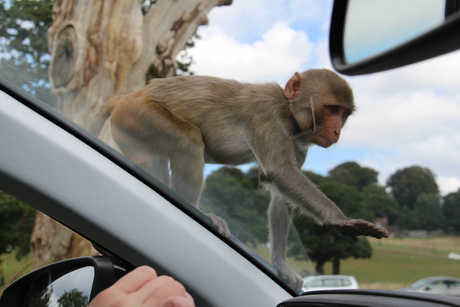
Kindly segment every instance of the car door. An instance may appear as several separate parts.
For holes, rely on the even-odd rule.
[[[447,289],[446,294],[452,296],[460,296],[460,281],[446,281],[447,285]]]
[[[425,286],[425,291],[428,293],[435,294],[439,294],[446,295],[448,291],[448,287],[446,281],[442,280],[436,280]]]

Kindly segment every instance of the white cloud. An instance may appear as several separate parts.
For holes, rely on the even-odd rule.
[[[353,85],[360,86],[360,90],[376,95],[383,95],[394,94],[398,92],[428,91],[433,91],[456,95],[460,93],[458,82],[460,75],[460,50],[459,50],[429,60],[389,71],[376,73],[377,74],[356,77],[352,77]]]
[[[313,45],[304,32],[291,29],[286,24],[279,22],[272,25],[270,29],[262,34],[261,38],[252,43],[242,43],[223,32],[220,28],[214,27],[208,28],[199,33],[202,37],[190,51],[195,63],[191,68],[195,73],[201,75],[210,75],[227,78],[237,79],[243,81],[274,81],[283,82],[297,71],[302,64],[309,61]]]
[[[214,8],[209,15],[209,27],[217,27],[230,36],[241,42],[251,42],[258,37],[268,29],[276,22],[282,22],[289,25],[296,22],[301,22],[305,25],[315,25],[330,19],[332,0],[324,0],[320,1],[314,0],[291,0],[287,1],[255,0],[248,1],[242,0],[234,0],[232,5]]]
[[[450,139],[456,136],[460,128],[460,95],[452,98],[441,94],[436,94],[430,91],[423,91],[383,96],[367,94],[361,94],[355,86],[355,93],[358,109],[356,113],[347,124],[347,131],[348,141],[357,145],[375,144],[376,148],[382,149],[390,147],[395,143],[399,146],[403,143],[411,142],[425,142],[434,136],[442,135]]]
[[[21,27],[22,28],[28,30],[32,29],[33,27],[34,29],[34,23],[31,21],[20,21],[20,23],[19,23]]]
[[[334,70],[331,63],[329,55],[329,42],[328,38],[324,38],[316,43],[314,46],[312,56],[312,60],[310,64],[310,67],[306,67],[305,70],[307,69],[316,68],[324,68],[332,70]]]
[[[458,191],[460,187],[460,180],[458,177],[450,176],[451,177],[437,176],[436,180],[439,186],[441,194],[442,195],[444,196],[450,193],[454,193]]]
[[[376,169],[380,171],[385,179],[397,169],[416,164],[429,168],[435,173],[442,176],[456,176],[460,179],[460,160],[458,156],[460,145],[460,95],[453,97],[435,93],[431,91],[389,94],[387,96],[379,95],[373,96],[368,93],[361,95],[357,89],[358,113],[352,117],[344,130],[342,142],[348,146],[392,154],[372,155],[368,163],[375,159]],[[445,187],[444,192],[451,192],[452,188]],[[459,185],[453,186],[454,190],[458,189]]]

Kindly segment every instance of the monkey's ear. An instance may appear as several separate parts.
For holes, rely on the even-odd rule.
[[[299,96],[301,92],[300,88],[305,79],[304,75],[297,72],[296,72],[293,77],[292,76],[286,84],[284,92],[286,98],[289,99],[295,99]]]

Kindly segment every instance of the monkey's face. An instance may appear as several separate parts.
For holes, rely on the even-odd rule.
[[[336,143],[337,143],[340,137],[341,130],[352,111],[351,107],[344,103],[333,100],[328,102],[322,103],[320,108],[319,115],[317,118],[317,128],[316,132],[312,136],[312,142],[324,148],[327,148]]]

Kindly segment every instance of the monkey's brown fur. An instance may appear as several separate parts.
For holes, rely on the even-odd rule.
[[[353,93],[347,82],[331,71],[315,69],[295,74],[287,83],[284,89],[276,84],[246,84],[235,81],[203,76],[185,76],[163,79],[154,79],[142,89],[114,98],[101,108],[90,128],[92,134],[99,135],[106,118],[111,118],[112,136],[124,155],[151,173],[194,205],[198,204],[203,185],[203,171],[205,163],[237,165],[255,161],[259,164],[261,181],[271,193],[272,197],[268,211],[269,219],[272,263],[296,291],[300,291],[303,281],[288,265],[285,260],[286,241],[291,221],[291,207],[297,207],[303,213],[313,217],[318,223],[337,226],[342,233],[355,237],[359,235],[369,235],[377,238],[388,237],[387,231],[366,221],[350,219],[310,181],[299,171],[306,158],[308,148],[312,143],[326,148],[338,141],[341,129],[354,109]],[[225,222],[212,215],[213,221],[224,235],[230,236]],[[312,102],[316,121],[316,131],[313,125]],[[171,169],[171,179],[169,175],[168,161]]]

